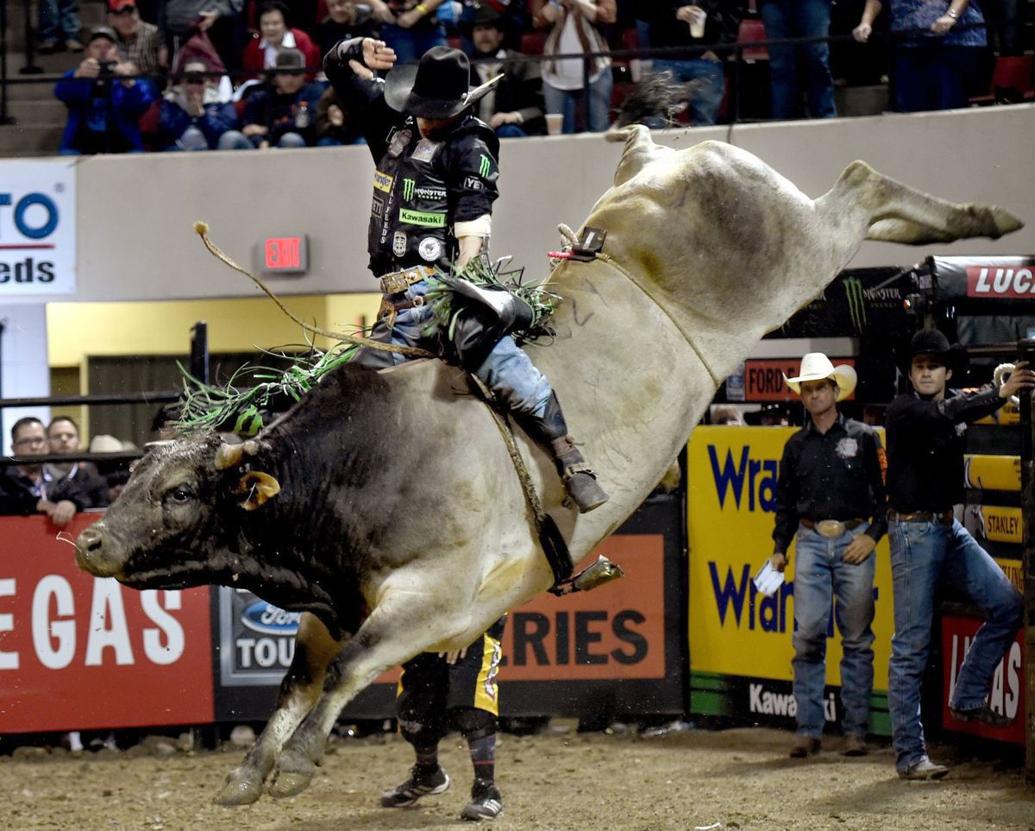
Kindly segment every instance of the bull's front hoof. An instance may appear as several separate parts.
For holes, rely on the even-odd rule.
[[[253,771],[245,767],[239,767],[232,771],[227,777],[226,783],[213,800],[214,804],[229,807],[251,804],[258,800],[262,792],[262,779]]]
[[[300,754],[285,753],[281,758],[274,776],[268,786],[268,791],[274,798],[284,798],[294,796],[305,790],[311,782],[315,774],[316,768],[312,761]]]
[[[991,235],[994,239],[1002,235],[1016,231],[1023,227],[1024,223],[1011,213],[997,206],[991,206],[989,212],[996,232]]]

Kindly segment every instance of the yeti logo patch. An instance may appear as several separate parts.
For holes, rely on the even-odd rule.
[[[397,231],[393,236],[392,248],[393,254],[397,257],[401,257],[405,256],[407,249],[407,235],[401,231]]]

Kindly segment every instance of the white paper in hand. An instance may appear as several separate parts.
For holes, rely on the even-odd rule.
[[[774,568],[770,560],[766,560],[765,564],[760,568],[753,578],[755,586],[758,592],[766,596],[771,596],[777,591],[784,582],[784,577],[783,573]]]

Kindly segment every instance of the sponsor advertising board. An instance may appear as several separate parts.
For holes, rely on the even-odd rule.
[[[995,727],[979,723],[957,721],[949,714],[948,703],[952,696],[960,669],[982,621],[974,618],[946,615],[942,617],[941,639],[943,662],[943,679],[942,724],[945,729],[972,734],[999,741],[1012,743],[1023,746],[1025,742],[1024,723],[1025,712],[1022,632],[1018,632],[1008,651],[996,668],[988,702],[992,710],[1013,720],[1007,726]]]
[[[748,402],[768,402],[797,400],[798,396],[788,387],[784,380],[784,375],[791,378],[797,377],[800,367],[800,358],[789,358],[785,359],[753,359],[746,361],[744,375],[744,400]],[[846,364],[855,367],[855,359],[835,357],[830,360],[836,365]],[[854,398],[854,394],[848,398]]]
[[[206,587],[187,591],[139,591],[120,586],[114,579],[95,578],[77,569],[69,540],[97,519],[99,514],[78,515],[59,537],[45,517],[2,517],[0,525],[0,733],[207,723],[213,720],[209,594]]]
[[[691,711],[699,714],[791,718],[795,713],[791,691],[793,647],[794,546],[790,550],[787,580],[774,597],[758,595],[751,578],[771,554],[777,478],[784,445],[794,429],[774,427],[697,427],[692,434],[689,450],[689,628],[691,667]],[[876,548],[874,646],[875,690],[871,712],[871,731],[879,733],[891,732],[886,711],[887,670],[893,621],[890,563],[886,537]],[[831,614],[828,630],[825,697],[828,719],[836,722],[841,711],[838,696],[841,649]]]
[[[681,500],[670,496],[648,501],[620,531],[603,542],[584,564],[602,553],[625,569],[626,577],[595,590],[559,598],[542,594],[510,613],[504,633],[501,672],[501,705],[505,715],[536,715],[574,713],[602,705],[616,712],[647,713],[681,712],[685,698],[683,665]],[[220,721],[268,717],[281,679],[291,660],[299,615],[273,607],[248,592],[223,588],[214,594],[217,652],[216,712]],[[385,673],[347,708],[345,715],[363,719],[394,716],[394,689],[400,670]]]
[[[66,160],[54,161],[12,161],[0,161],[0,297],[64,294],[74,293],[76,287],[76,273],[75,162]]]

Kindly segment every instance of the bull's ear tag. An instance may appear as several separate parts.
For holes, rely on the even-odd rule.
[[[248,511],[256,510],[260,507],[269,499],[277,495],[281,489],[279,483],[273,476],[261,471],[249,471],[241,476],[235,492],[243,496],[239,506]]]

